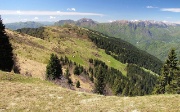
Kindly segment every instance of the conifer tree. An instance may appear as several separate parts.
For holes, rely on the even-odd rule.
[[[94,82],[94,78],[92,73],[90,76],[90,80],[93,82]]]
[[[70,75],[69,70],[68,68],[66,69],[65,78],[68,79]]]
[[[80,75],[80,71],[78,66],[76,65],[74,69],[74,74],[76,75]]]
[[[70,77],[69,77],[67,82],[69,82],[67,83],[71,86],[73,83]]]
[[[169,54],[168,57],[167,61],[166,62],[167,65],[169,69],[169,73],[167,78],[167,82],[170,86],[170,82],[173,80],[174,74],[175,71],[179,69],[178,68],[177,64],[178,64],[177,54],[176,54],[174,49],[172,49]]]
[[[105,85],[104,76],[105,76],[103,72],[103,67],[102,69],[101,64],[98,68],[97,73],[96,71],[96,76],[95,87],[94,92],[99,94],[103,94],[104,92]]]
[[[53,54],[52,53],[48,64],[46,68],[46,79],[51,80],[53,80],[57,78],[61,78],[62,72],[62,68],[60,64],[60,62],[57,56],[58,55]]]
[[[0,15],[0,70],[7,71],[9,71],[9,73],[12,69],[14,63],[13,60],[13,56],[11,44],[10,44],[8,36],[6,35],[4,23],[3,25],[1,17]]]
[[[160,77],[159,75],[158,85],[157,83],[155,90],[155,93],[161,94],[168,93],[176,93],[180,94],[180,86],[179,82],[180,76],[180,71],[178,63],[178,60],[174,49],[172,49],[169,54],[168,57],[168,58],[165,63],[162,69],[162,73]]]
[[[76,84],[76,87],[79,88],[80,88],[80,84],[79,79]]]

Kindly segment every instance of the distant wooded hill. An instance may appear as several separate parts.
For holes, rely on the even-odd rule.
[[[30,21],[26,22],[22,22],[10,23],[5,24],[6,28],[13,30],[15,30],[23,28],[38,28],[39,27],[52,25],[55,23],[53,22],[39,22]]]

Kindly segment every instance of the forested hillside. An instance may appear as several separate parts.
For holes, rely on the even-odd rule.
[[[42,22],[40,21],[36,22],[32,21],[28,21],[26,22],[22,22],[8,23],[5,24],[6,28],[13,30],[15,30],[23,28],[38,28],[44,26],[49,26],[54,24],[54,22]]]

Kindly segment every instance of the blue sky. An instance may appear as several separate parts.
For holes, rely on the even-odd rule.
[[[180,23],[180,0],[0,0],[0,15],[1,15],[4,22],[5,23],[24,21],[55,21],[67,19],[77,20],[83,18],[90,18],[99,22],[108,22],[116,20],[147,20],[166,21]]]

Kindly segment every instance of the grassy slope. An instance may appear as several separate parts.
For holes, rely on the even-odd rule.
[[[14,51],[20,61],[19,61],[23,68],[27,64],[34,65],[30,63],[36,63],[37,67],[34,68],[34,69],[39,68],[40,72],[37,71],[34,75],[34,76],[39,75],[36,77],[44,79],[44,75],[45,67],[48,62],[51,53],[55,53],[59,56],[66,56],[73,61],[82,65],[88,68],[88,59],[90,58],[99,59],[106,63],[109,66],[115,68],[119,70],[125,75],[126,75],[126,70],[125,72],[126,64],[123,64],[116,60],[112,57],[106,54],[104,50],[98,48],[90,41],[86,38],[82,36],[78,36],[75,32],[68,32],[66,35],[67,29],[68,28],[54,27],[47,27],[45,32],[46,32],[49,38],[45,40],[40,39],[32,37],[28,35],[23,35],[16,32],[11,31],[7,30],[8,35],[10,35],[12,44],[14,49]],[[27,69],[27,71],[33,71],[33,68],[29,66],[29,67],[22,69]],[[55,31],[57,32],[53,32],[53,28]],[[24,70],[24,74],[26,73]],[[38,77],[41,76],[43,77]]]
[[[69,112],[78,111],[85,112],[83,111],[89,112],[93,112],[91,111],[98,112],[102,111],[105,112],[118,112],[123,111],[128,112],[133,111],[131,112],[148,111],[153,112],[157,111],[166,112],[176,112],[180,110],[179,101],[180,103],[180,95],[157,95],[137,97],[124,97],[108,96],[104,96],[73,91],[59,87],[49,82],[38,79],[26,77],[16,74],[4,72],[0,71],[0,111],[64,111]]]
[[[67,30],[67,28],[54,27],[46,27],[46,31],[45,31],[48,35],[48,39],[44,40],[27,35],[18,33],[14,31],[6,30],[7,33],[10,37],[11,42],[13,47],[14,53],[17,57],[17,62],[20,67],[20,74],[34,77],[35,78],[45,79],[45,76],[46,66],[50,57],[51,52],[52,53],[56,53],[59,57],[62,56],[64,57],[65,55],[70,59],[75,62],[82,65],[83,65],[87,70],[89,66],[88,62],[89,58],[97,58],[103,61],[109,66],[120,70],[125,76],[127,72],[125,71],[126,65],[127,64],[123,64],[116,60],[112,57],[106,54],[104,50],[100,49],[99,49],[90,41],[85,38],[78,37],[76,33],[73,32],[66,34]],[[91,92],[93,87],[93,83],[87,78],[83,76],[78,77],[73,74],[73,70],[71,70],[71,78],[73,82],[73,85],[76,85],[77,80],[79,80],[81,84],[81,88],[73,88],[78,91],[82,91]],[[55,28],[56,32],[51,31]]]

